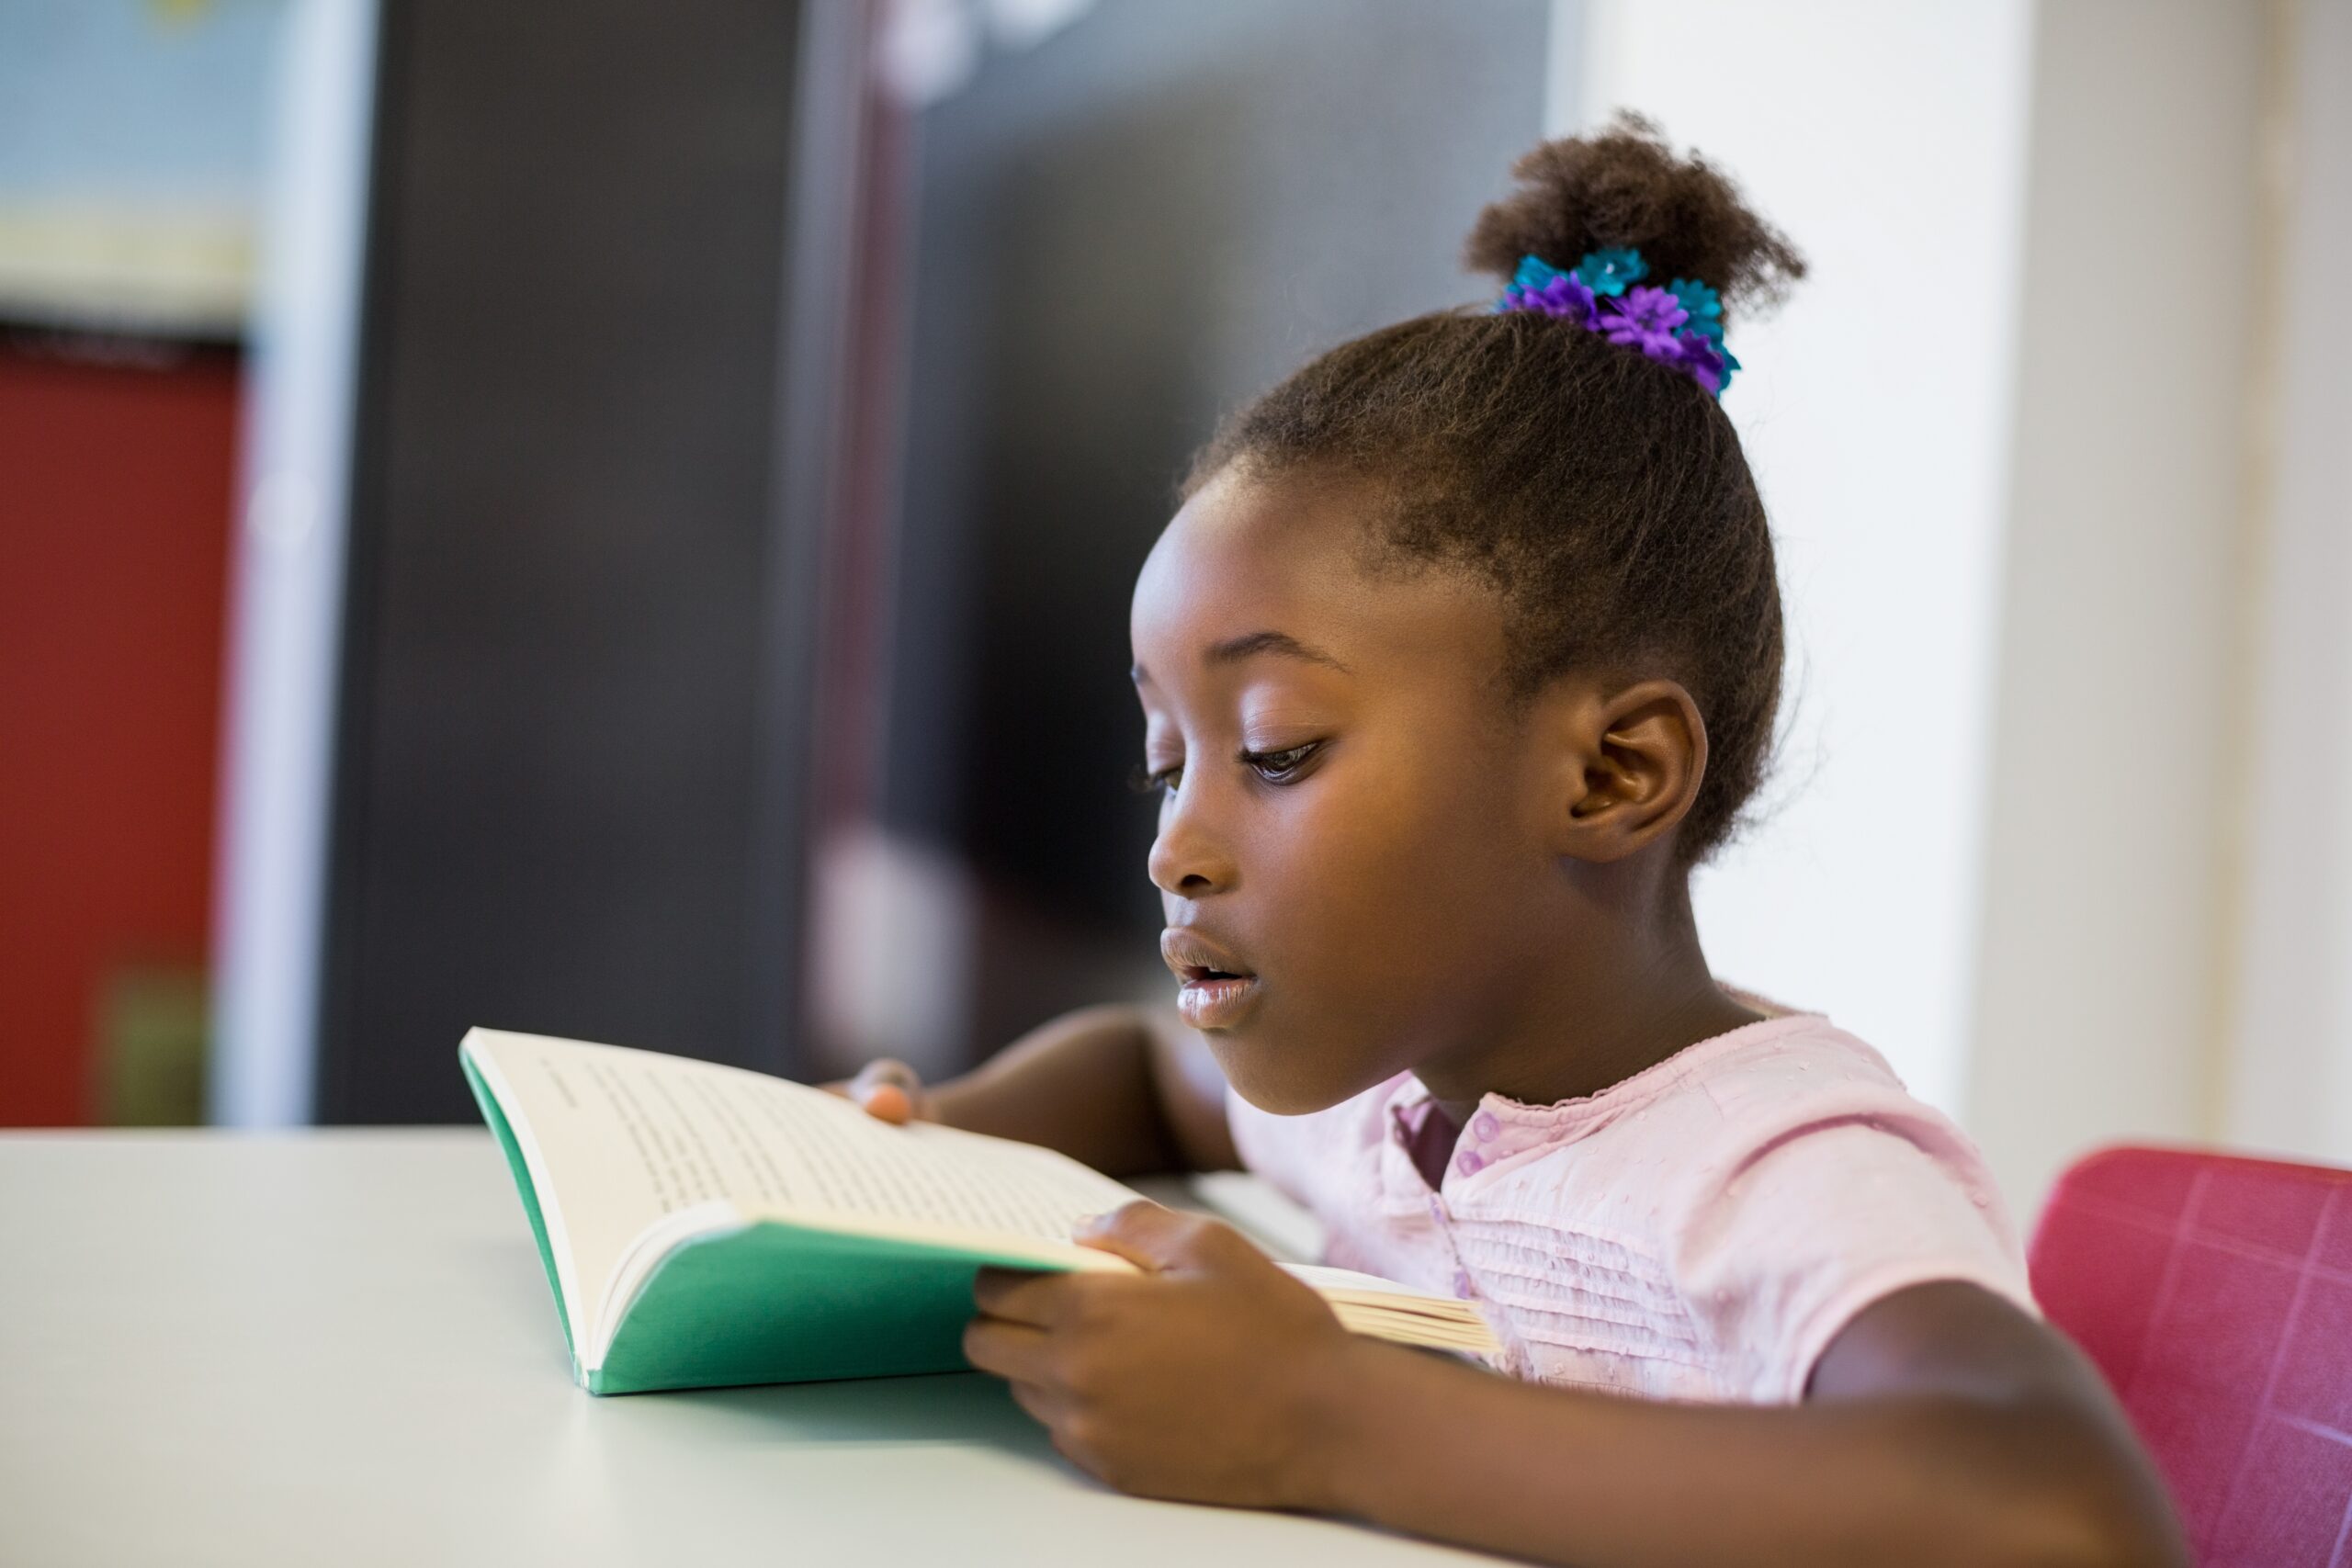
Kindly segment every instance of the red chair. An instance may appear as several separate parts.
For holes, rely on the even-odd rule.
[[[2199,1562],[2211,1568],[2352,1568],[2352,1171],[2182,1150],[2119,1148],[2088,1156],[2062,1177],[2043,1212],[2029,1254],[2032,1285],[2051,1322],[2073,1337],[2101,1370],[2165,1473]]]

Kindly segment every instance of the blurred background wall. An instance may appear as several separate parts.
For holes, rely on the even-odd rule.
[[[200,1111],[225,604],[249,301],[269,156],[269,106],[287,8],[274,0],[247,0],[205,12],[66,0],[7,0],[0,6],[0,1121],[185,1120]]]
[[[822,0],[539,8],[423,0],[0,0],[0,1122],[194,1117],[256,1123],[463,1116],[449,1055],[467,1022],[580,1032],[817,1076],[887,1050],[946,1072],[1067,1005],[1157,990],[1124,637],[1125,594],[1190,451],[1225,410],[1329,342],[1484,291],[1454,264],[1462,230],[1532,140],[1635,107],[1734,174],[1815,263],[1785,312],[1740,334],[1748,372],[1729,398],[1780,530],[1796,652],[1781,771],[1757,829],[1702,877],[1702,928],[1725,976],[1849,1022],[1982,1138],[2021,1205],[2074,1151],[2118,1135],[2205,1139],[2352,1158],[2352,868],[2346,524],[2334,471],[2348,413],[2323,327],[2346,237],[2352,0]],[[158,121],[171,157],[122,152]]]
[[[2278,184],[2296,112],[2284,68],[2320,10],[2170,3],[2152,8],[2045,6],[2038,18],[2013,462],[2007,483],[2009,552],[1987,805],[1986,891],[1967,1109],[2012,1186],[2034,1189],[2091,1138],[2146,1134],[2295,1145],[2287,1127],[2250,1125],[2224,1082],[2240,1038],[2232,1012],[2256,919],[2246,789],[2285,758],[2254,728],[2260,683],[2250,645],[2276,451],[2264,451],[2288,323],[2278,314],[2289,199]],[[2091,276],[2120,319],[2151,324],[2095,346],[2077,326],[2078,280]],[[2203,238],[2184,243],[2184,219],[2198,236],[2235,236],[2232,282],[2216,289]],[[2312,141],[2303,154],[2344,168],[2348,146]],[[2333,636],[2306,644],[2297,660],[2342,658]]]
[[[1701,874],[1694,889],[1703,937],[1720,973],[1789,1002],[1823,1008],[1884,1051],[1917,1093],[1951,1108],[1966,1070],[1985,834],[1984,763],[1990,738],[2020,280],[2031,7],[2010,0],[1916,0],[1883,6],[1636,4],[1587,6],[1588,64],[1556,94],[1555,123],[1570,130],[1623,105],[1643,110],[1720,163],[1805,253],[1811,273],[1776,316],[1743,327],[1737,420],[1774,525],[1792,637],[1779,768],[1747,835]]]
[[[710,0],[678,12],[617,0],[566,6],[560,16],[468,0],[411,0],[383,6],[377,33],[365,268],[356,335],[339,675],[330,765],[312,1111],[334,1122],[403,1122],[469,1116],[471,1098],[448,1071],[449,1043],[475,1021],[625,1040],[779,1071],[790,1069],[799,931],[781,891],[796,885],[816,573],[806,560],[826,498],[789,481],[829,466],[821,449],[787,462],[789,444],[832,401],[846,237],[810,205],[854,169],[856,100],[837,116],[821,83],[853,78],[862,58],[802,4]],[[814,315],[793,308],[802,288],[824,294]],[[795,167],[808,145],[828,154],[817,171]]]
[[[1780,811],[1702,877],[1702,927],[1720,969],[1827,1008],[1885,1049],[1916,1088],[1962,1116],[2022,1208],[2087,1145],[2122,1138],[2222,1141],[2341,1160],[2352,1154],[2352,1020],[2346,1012],[2345,840],[2346,507],[2328,482],[2352,415],[2310,324],[2345,252],[2352,130],[2339,106],[2352,70],[2352,8],[2338,1],[1859,6],[1632,2],[1585,6],[1591,61],[1578,114],[1612,100],[1647,108],[1730,167],[1810,252],[1816,272],[1782,317],[1761,330],[1740,421],[1780,531],[1797,649]]]
[[[1051,1013],[1110,995],[1159,993],[1158,896],[1140,874],[1154,813],[1122,786],[1137,758],[1136,716],[1125,654],[1127,593],[1193,447],[1227,411],[1329,343],[1478,292],[1453,260],[1459,236],[1515,155],[1541,134],[1550,6],[1533,0],[1452,6],[1333,0],[1199,0],[1182,6],[1106,2],[1065,8],[1049,31],[1015,7],[947,7],[970,31],[901,63],[897,90],[910,109],[899,296],[908,303],[892,367],[898,435],[888,503],[875,517],[892,551],[864,728],[828,742],[861,750],[859,775],[829,801],[815,889],[820,957],[814,1066],[834,1072],[884,1051],[948,1070]]]

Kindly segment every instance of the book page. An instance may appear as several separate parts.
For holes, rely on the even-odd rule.
[[[743,1069],[631,1049],[477,1029],[465,1043],[541,1174],[540,1201],[559,1252],[571,1255],[566,1306],[582,1345],[600,1341],[594,1308],[633,1240],[664,1217],[716,1201],[729,1203],[745,1217],[877,1219],[1067,1243],[1076,1221],[1135,1199],[1133,1191],[1053,1151],[931,1125],[889,1127],[839,1096]]]
[[[1325,1265],[1284,1262],[1284,1269],[1329,1299],[1356,1299],[1394,1303],[1403,1308],[1414,1303],[1440,1303],[1451,1312],[1461,1310],[1457,1298],[1358,1271]]]

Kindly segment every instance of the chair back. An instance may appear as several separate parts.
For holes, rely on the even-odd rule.
[[[2105,1376],[2165,1474],[2198,1561],[2207,1568],[2352,1568],[2352,1171],[2186,1150],[2124,1146],[2090,1155],[2059,1179],[2029,1249],[2032,1287],[2050,1321],[2079,1344]]]

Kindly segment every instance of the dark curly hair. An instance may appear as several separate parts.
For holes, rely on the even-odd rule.
[[[1261,475],[1312,468],[1374,478],[1394,502],[1374,536],[1377,556],[1401,567],[1464,569],[1489,582],[1504,600],[1510,699],[1521,703],[1570,668],[1667,673],[1690,691],[1708,732],[1709,766],[1676,842],[1683,863],[1693,864],[1726,840],[1769,761],[1783,660],[1781,611],[1770,534],[1739,439],[1715,399],[1686,374],[1554,316],[1465,306],[1411,319],[1335,347],[1232,416],[1195,459],[1182,491],[1188,496],[1231,464]],[[1805,267],[1787,240],[1747,209],[1733,184],[1697,157],[1677,157],[1648,121],[1623,114],[1600,134],[1543,143],[1515,164],[1516,192],[1482,211],[1466,242],[1466,264],[1507,280],[1527,254],[1566,270],[1598,248],[1638,247],[1654,279],[1695,278],[1720,291],[1726,312],[1775,301]]]

